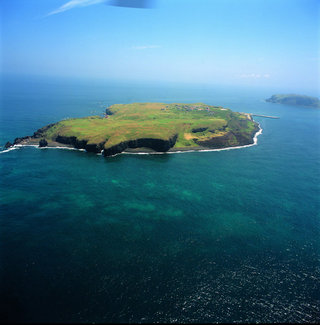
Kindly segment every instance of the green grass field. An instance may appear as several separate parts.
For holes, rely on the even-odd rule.
[[[234,112],[229,109],[200,103],[192,104],[137,103],[131,104],[115,104],[108,108],[108,112],[113,114],[106,118],[97,116],[64,120],[51,127],[43,134],[44,138],[55,141],[58,135],[68,137],[74,136],[79,140],[86,140],[90,144],[98,144],[103,143],[105,149],[109,148],[125,141],[146,138],[160,139],[167,140],[177,134],[177,139],[174,148],[189,147],[195,147],[200,146],[194,141],[206,141],[214,138],[221,137],[231,132],[240,132],[247,136],[251,135],[256,126],[254,122],[248,119],[246,115]]]

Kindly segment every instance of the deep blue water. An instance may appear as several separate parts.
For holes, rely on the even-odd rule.
[[[319,129],[320,111],[315,109],[266,103],[264,99],[281,90],[177,85],[153,85],[37,79],[8,79],[2,84],[0,145],[19,136],[32,134],[36,129],[60,119],[101,113],[104,106],[115,103],[146,102],[201,102],[228,107],[236,111],[280,116],[277,120],[257,118],[263,130],[255,147],[215,152],[151,155],[124,155],[108,158],[84,152],[67,150],[24,148],[0,154],[1,200],[0,232],[1,318],[13,322],[314,322],[319,321],[319,287],[320,135]]]

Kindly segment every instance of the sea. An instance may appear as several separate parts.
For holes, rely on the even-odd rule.
[[[233,323],[287,322],[315,323],[320,321],[320,265],[319,261],[320,205],[320,109],[268,103],[265,99],[284,90],[242,86],[202,85],[64,79],[44,77],[6,77],[1,84],[0,146],[19,137],[29,135],[42,126],[67,118],[103,114],[105,108],[112,104],[137,102],[192,103],[200,102],[227,107],[235,111],[275,116],[280,119],[253,117],[263,128],[256,145],[230,150],[165,154],[125,154],[109,157],[83,151],[28,147],[0,151],[0,314],[2,322],[89,323]]]

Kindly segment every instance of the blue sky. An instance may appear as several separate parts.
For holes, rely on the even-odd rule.
[[[109,6],[102,0],[1,0],[0,4],[1,16],[1,71],[5,74],[39,75],[143,81],[154,80],[174,82],[276,86],[296,89],[300,87],[314,89],[319,86],[320,28],[320,1],[314,0],[154,0],[154,7],[150,9],[129,8]]]

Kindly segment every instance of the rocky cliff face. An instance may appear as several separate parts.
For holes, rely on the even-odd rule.
[[[56,137],[55,141],[64,144],[69,144],[78,149],[84,149],[89,152],[99,153],[101,152],[103,148],[104,142],[97,144],[87,144],[88,140],[79,140],[74,136],[66,137],[68,136],[60,136],[60,135]]]
[[[122,142],[116,145],[104,150],[104,156],[110,156],[123,152],[125,149],[130,148],[134,149],[135,148],[139,148],[144,147],[149,148],[158,152],[165,152],[167,151],[175,145],[177,139],[177,135],[174,135],[173,137],[168,140],[157,139],[149,138],[141,138],[139,139]]]
[[[143,138],[122,142],[118,144],[104,150],[104,156],[111,156],[122,152],[128,148],[139,148],[144,147],[149,148],[158,152],[164,152],[168,151],[172,146],[173,148],[177,138],[177,134],[168,140],[148,138]],[[93,152],[97,153],[101,152],[104,146],[104,143],[94,144],[88,144],[86,140],[79,140],[73,136],[68,137],[64,136],[58,136],[54,141],[64,144],[69,144],[76,148],[80,149],[84,149],[89,152]]]
[[[122,152],[128,148],[143,148],[141,147],[149,148],[155,151],[160,152],[166,152],[175,145],[177,139],[177,135],[175,135],[168,140],[149,138],[143,138],[122,142],[116,145],[104,150],[104,156],[111,156]],[[94,143],[88,144],[88,140],[80,140],[74,136],[62,136],[58,135],[54,140],[58,143],[70,145],[78,149],[84,149],[89,152],[100,153],[104,148],[105,141],[97,144]],[[33,136],[28,136],[14,139],[14,145],[19,144],[23,144],[27,143],[31,140],[39,138],[43,138],[39,141],[39,147],[44,147],[48,145],[48,143],[43,137],[45,131],[55,124],[51,124],[36,131]],[[13,145],[9,141],[6,145],[6,149],[7,148]]]
[[[202,141],[198,140],[194,140],[197,144],[203,147],[207,147],[213,149],[218,149],[228,147],[242,146],[247,145],[255,143],[254,142],[253,138],[255,134],[259,129],[258,124],[255,129],[252,133],[250,136],[250,134],[246,134],[239,132],[229,132],[221,136],[214,137],[208,140],[204,140]]]

